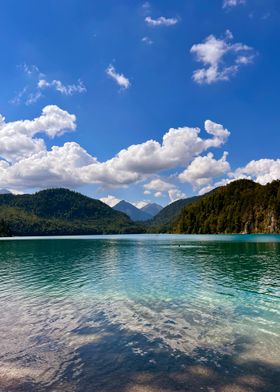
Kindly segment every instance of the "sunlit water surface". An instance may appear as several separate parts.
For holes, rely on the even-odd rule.
[[[198,236],[134,235],[119,236],[19,239],[1,240],[0,246],[0,391],[7,391],[176,391],[279,391],[280,338],[279,323],[280,306],[279,293],[280,236]]]

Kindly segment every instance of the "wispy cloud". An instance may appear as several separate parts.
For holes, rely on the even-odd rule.
[[[246,0],[224,0],[223,3],[223,8],[228,8],[235,7],[241,4],[245,4]]]
[[[157,19],[153,19],[151,16],[147,16],[145,19],[146,23],[150,26],[154,27],[165,26],[172,26],[177,24],[179,20],[176,18],[167,18],[163,16],[158,17]]]
[[[111,63],[106,70],[106,74],[116,82],[120,87],[124,89],[128,89],[131,85],[131,84],[128,78],[127,78],[122,74],[117,72],[115,68]]]
[[[72,95],[76,93],[82,93],[87,91],[85,86],[83,82],[79,79],[77,84],[65,85],[59,80],[53,80],[49,82],[48,81],[44,79],[40,79],[37,85],[39,89],[52,88],[57,91],[64,95]]]
[[[151,7],[151,4],[147,1],[142,4],[142,9],[147,12],[150,11]]]
[[[21,70],[26,76],[26,86],[15,95],[15,97],[10,100],[10,103],[15,105],[24,104],[28,106],[35,103],[44,96],[42,91],[51,88],[63,95],[69,96],[86,92],[87,91],[83,81],[79,80],[76,84],[71,84],[67,85],[63,84],[61,80],[48,80],[46,75],[40,71],[36,65],[30,65],[24,64],[19,66]]]
[[[153,43],[152,39],[146,36],[142,38],[141,41],[147,45],[152,45]]]
[[[217,38],[213,35],[208,36],[202,43],[196,44],[191,47],[190,52],[195,55],[197,61],[203,63],[204,67],[193,72],[193,78],[194,81],[200,84],[211,84],[220,81],[227,81],[238,72],[241,66],[252,63],[256,54],[254,50],[250,46],[240,43],[231,43],[233,36],[231,32],[227,30],[224,38]]]

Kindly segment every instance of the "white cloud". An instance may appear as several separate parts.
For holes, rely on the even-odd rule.
[[[142,38],[141,41],[147,45],[152,45],[153,43],[153,41],[148,37],[146,36]]]
[[[176,185],[160,178],[157,178],[144,185],[145,192],[150,192],[148,193],[154,192],[154,196],[157,197],[163,197],[164,193],[167,193],[170,199],[170,202],[173,202],[179,199],[185,198],[186,196]]]
[[[234,7],[241,4],[245,4],[246,1],[244,0],[224,0],[223,3],[223,8]]]
[[[41,116],[32,120],[22,120],[6,123],[4,117],[0,115],[0,137],[1,141],[0,148],[0,157],[11,162],[18,161],[31,155],[41,151],[45,151],[46,147],[43,139],[33,137],[41,131],[51,137],[62,135],[65,131],[73,131],[76,127],[76,117],[54,105],[49,105],[44,108]]]
[[[154,191],[167,192],[171,189],[175,188],[175,185],[171,183],[161,179],[162,178],[158,178],[152,180],[148,183],[144,185],[144,189],[150,191]]]
[[[240,177],[244,177],[251,178],[261,184],[264,185],[274,180],[280,179],[280,159],[272,160],[274,159],[261,159],[259,160],[255,160],[251,161],[244,167],[237,169],[233,174],[234,178]]]
[[[205,187],[199,190],[199,194],[203,194],[217,187],[229,184],[230,182],[241,179],[247,179],[252,180],[261,184],[261,185],[265,185],[275,180],[280,180],[280,159],[261,159],[259,160],[253,160],[249,162],[246,166],[239,168],[232,172],[228,173],[228,177],[221,180],[212,184],[210,184]]]
[[[54,145],[49,151],[42,136],[56,137],[67,131],[73,131],[76,127],[76,117],[54,105],[44,107],[41,116],[32,120],[21,120],[13,122],[5,122],[4,117],[0,116],[0,157],[5,160],[0,161],[0,187],[19,189],[26,188],[44,188],[48,186],[66,186],[71,188],[87,184],[99,184],[105,187],[111,187],[124,186],[145,180],[151,179],[154,175],[163,171],[186,166],[199,155],[210,148],[223,146],[230,133],[221,125],[214,123],[209,120],[205,122],[205,130],[212,137],[200,138],[200,128],[183,127],[176,129],[172,128],[164,135],[161,143],[154,140],[149,140],[122,150],[109,160],[101,162],[91,155],[77,143],[69,142],[60,147]],[[150,185],[145,187],[145,191],[154,193],[161,192],[168,192],[176,187],[165,180],[165,183],[154,180]]]
[[[208,153],[206,156],[202,156],[196,157],[186,169],[178,176],[181,181],[190,183],[196,190],[207,185],[211,184],[213,179],[222,176],[226,174],[230,171],[230,166],[227,161],[227,157],[228,153],[224,152],[223,157],[219,160],[214,159],[214,155],[212,153]]]
[[[28,96],[26,98],[25,104],[28,106],[33,104],[37,102],[42,96],[42,93],[40,91],[36,91],[36,92],[28,94]]]
[[[54,80],[48,81],[45,74],[41,73],[39,69],[36,65],[30,65],[24,64],[19,67],[27,77],[27,85],[20,91],[10,101],[10,103],[18,105],[22,103],[28,106],[33,104],[43,97],[42,91],[48,89],[46,88],[52,89],[51,88],[63,95],[70,96],[77,94],[83,93],[87,91],[83,81],[79,80],[76,84],[71,84],[67,85],[63,84],[60,80]]]
[[[172,26],[177,24],[178,23],[178,19],[176,18],[167,18],[163,16],[158,17],[160,18],[154,19],[150,16],[145,17],[145,21],[148,25],[153,27],[166,26]]]
[[[131,84],[128,78],[127,78],[122,74],[118,73],[113,65],[109,65],[107,69],[106,70],[107,75],[115,81],[120,87],[124,89],[128,89],[131,85]]]
[[[76,93],[82,93],[87,91],[86,88],[81,80],[80,81],[79,79],[77,84],[65,85],[59,80],[53,80],[49,82],[48,81],[44,79],[40,79],[37,85],[39,89],[53,88],[55,90],[59,92],[64,95],[73,95]]]
[[[104,197],[100,199],[102,202],[110,206],[111,207],[113,207],[121,201],[121,200],[116,197],[112,195],[108,195],[107,197]]]
[[[188,196],[180,190],[181,189],[175,188],[170,190],[169,189],[168,193],[170,200],[171,203],[181,199],[184,199]]]
[[[163,193],[159,191],[155,193],[154,196],[158,198],[159,198],[163,197]]]
[[[137,208],[141,209],[142,208],[149,204],[149,202],[147,201],[139,201],[131,203]]]
[[[194,81],[200,84],[211,84],[220,81],[226,81],[228,80],[239,71],[240,67],[247,64],[252,63],[255,56],[254,50],[250,47],[241,43],[231,43],[233,36],[231,32],[227,30],[224,38],[217,38],[213,35],[208,36],[202,43],[196,44],[191,47],[190,52],[194,54],[197,61],[203,63],[203,68],[195,70],[192,77]]]

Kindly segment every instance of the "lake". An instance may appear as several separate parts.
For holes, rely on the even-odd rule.
[[[6,239],[0,241],[0,391],[103,391],[108,392],[205,391],[210,392],[279,391],[280,337],[279,323],[280,305],[279,293],[280,235],[223,235],[219,236],[171,235],[129,235],[125,236],[100,236]]]

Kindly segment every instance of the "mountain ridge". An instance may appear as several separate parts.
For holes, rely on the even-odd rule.
[[[134,222],[140,221],[144,221],[149,220],[153,217],[151,215],[134,206],[134,205],[124,200],[119,201],[116,205],[112,208],[117,211],[122,212],[129,216],[131,220],[136,221]]]
[[[217,188],[194,203],[187,206],[182,210],[177,220],[171,228],[171,232],[175,233],[198,234],[237,234],[280,233],[280,179],[264,185],[258,184],[251,180],[241,179],[232,182],[225,186]]]
[[[40,191],[33,194],[18,195],[8,194],[0,195],[0,220],[4,221],[7,226],[13,235],[38,235],[71,234],[81,234],[124,233],[139,232],[139,227],[134,224],[129,217],[121,212],[115,210],[99,200],[93,199],[76,192],[63,188],[54,188]]]

